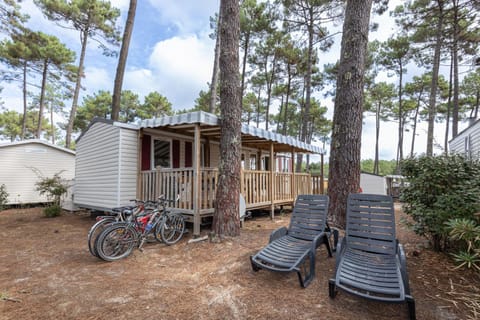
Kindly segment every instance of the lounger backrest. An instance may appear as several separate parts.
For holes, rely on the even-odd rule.
[[[346,236],[347,246],[352,248],[375,253],[388,254],[395,254],[396,250],[395,219],[393,203],[392,197],[384,195],[362,194],[350,194],[348,198],[347,208],[346,229]]]
[[[299,239],[310,240],[310,241],[321,232],[325,230],[329,199],[327,195],[298,195],[294,206],[289,229],[289,235]]]

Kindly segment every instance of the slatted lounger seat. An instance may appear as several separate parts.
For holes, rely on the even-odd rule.
[[[282,227],[272,232],[268,245],[257,253],[251,257],[252,270],[256,271],[263,269],[280,272],[297,272],[301,287],[306,287],[314,277],[315,273],[315,252],[319,245],[323,243],[327,246],[328,253],[331,258],[332,255],[328,236],[332,233],[326,222],[329,200],[327,196],[323,195],[299,195],[295,203],[292,214],[289,228]]]
[[[337,287],[351,293],[369,299],[386,302],[406,302],[408,306],[410,319],[415,319],[415,305],[414,300],[410,293],[405,254],[402,245],[396,240],[395,229],[395,220],[393,202],[391,196],[364,194],[351,194],[348,198],[345,236],[337,249],[335,278],[329,280],[329,296],[334,299]]]

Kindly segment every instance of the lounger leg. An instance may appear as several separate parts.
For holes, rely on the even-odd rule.
[[[329,239],[327,234],[326,233],[323,239],[323,241],[327,248],[329,258],[330,257],[332,257],[332,251],[330,245]]]
[[[253,256],[250,256],[251,265],[253,270],[254,271],[256,272],[260,270],[260,268],[255,264],[253,260]]]
[[[315,254],[310,251],[307,258],[302,262],[299,269],[297,269],[297,273],[301,287],[306,288],[310,283],[313,279],[315,275]],[[302,270],[305,275],[303,278],[302,274]]]
[[[335,280],[333,279],[329,279],[329,297],[332,299],[334,299],[336,295],[337,291],[336,293],[336,289]]]
[[[334,227],[332,231],[333,235],[333,244],[332,251],[335,252],[336,252],[336,250],[338,243],[339,234],[339,230],[335,228]]]
[[[406,300],[409,312],[409,316],[410,320],[414,320],[416,319],[415,302],[412,296],[406,296]]]

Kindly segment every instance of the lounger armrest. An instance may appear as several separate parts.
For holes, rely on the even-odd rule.
[[[315,237],[312,242],[312,248],[311,248],[314,253],[315,253],[316,249],[323,243],[323,239],[325,236],[325,232],[322,232],[316,236]]]
[[[281,237],[286,235],[288,232],[287,228],[285,227],[280,227],[273,231],[270,236],[269,243],[270,243]]]
[[[410,294],[409,281],[407,268],[406,261],[406,256],[404,250],[403,245],[398,242],[398,239],[397,242],[397,254],[400,264],[401,273],[405,289],[406,294]]]

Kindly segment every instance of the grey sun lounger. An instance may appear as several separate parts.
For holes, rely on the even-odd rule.
[[[301,287],[307,287],[314,277],[315,273],[315,257],[316,249],[322,244],[326,245],[330,257],[332,256],[329,238],[335,230],[331,230],[328,226],[326,222],[329,200],[328,196],[322,195],[299,195],[296,200],[293,210],[289,227],[283,227],[273,231],[270,237],[269,244],[257,253],[250,257],[251,261],[252,269],[256,271],[263,269],[279,272],[297,272]],[[338,233],[335,233],[336,240]]]
[[[415,319],[415,302],[410,293],[405,253],[402,246],[396,238],[395,229],[395,219],[393,201],[390,196],[366,194],[350,194],[348,198],[345,236],[337,249],[335,278],[329,280],[329,298],[334,298],[338,288],[355,295],[374,300],[386,302],[407,303],[410,319]]]

